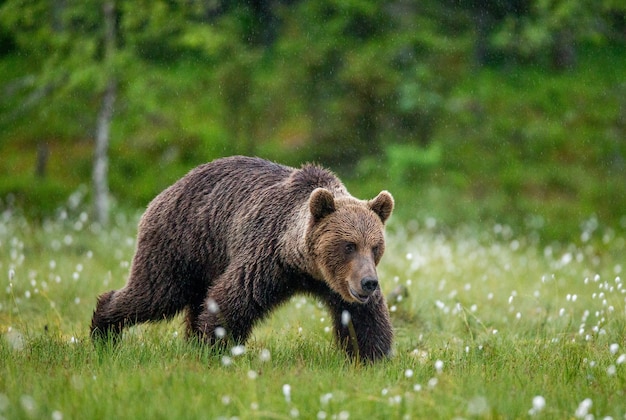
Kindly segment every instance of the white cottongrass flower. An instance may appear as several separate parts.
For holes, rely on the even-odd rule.
[[[542,396],[535,396],[532,401],[533,407],[534,408],[538,411],[542,410],[545,406],[546,402],[544,397]]]
[[[424,351],[425,350],[420,350],[416,348],[410,353],[410,355],[418,359],[418,361],[422,362],[423,363],[427,361],[429,356],[428,352]]]
[[[406,369],[404,374],[406,378],[410,378],[412,377],[414,373],[412,369]]]
[[[609,348],[611,353],[612,354],[616,354],[619,349],[619,344],[617,343],[612,343]]]
[[[325,393],[327,394],[323,394],[320,398],[320,404],[324,406],[328,405],[333,396],[333,394],[331,393]]]
[[[438,374],[442,373],[443,368],[444,366],[444,362],[440,360],[437,360],[434,365],[435,369],[436,370]]]
[[[270,360],[271,358],[271,354],[269,350],[267,349],[263,349],[260,351],[259,358],[262,362],[266,362]]]
[[[590,398],[586,398],[580,403],[575,412],[575,417],[578,418],[584,418],[588,415],[589,411],[593,404],[591,399]]]
[[[210,298],[209,298],[206,303],[207,303],[207,309],[208,309],[210,313],[215,313],[219,312],[219,307],[217,303],[214,299]]]
[[[400,395],[396,395],[389,398],[389,404],[392,405],[396,405],[401,403],[402,401],[402,396]]]
[[[341,316],[341,321],[342,325],[347,327],[350,323],[351,319],[351,315],[349,311],[345,310],[343,310]]]
[[[226,330],[222,327],[216,327],[214,331],[215,337],[219,339],[224,338],[226,335]]]
[[[626,363],[626,353],[624,354],[622,354],[617,358],[616,363],[617,364],[619,365],[624,363],[625,361]]]
[[[30,414],[34,414],[37,408],[37,405],[33,397],[29,395],[22,395],[20,398],[20,403],[22,407],[26,412]]]
[[[538,413],[544,409],[545,407],[546,402],[544,397],[539,395],[534,397],[533,398],[532,403],[532,407],[529,411],[529,415],[534,415]]]
[[[467,412],[470,416],[483,417],[485,416],[489,409],[489,404],[487,400],[484,396],[478,395],[469,400],[467,408]]]
[[[237,345],[231,348],[231,354],[234,356],[239,356],[245,353],[245,346],[241,345]]]
[[[13,350],[20,351],[24,349],[26,341],[23,335],[19,331],[15,330],[11,327],[9,327],[5,335],[6,338],[9,344],[13,349]]]
[[[291,386],[288,384],[284,384],[282,387],[282,391],[284,396],[287,403],[290,403],[291,401]]]

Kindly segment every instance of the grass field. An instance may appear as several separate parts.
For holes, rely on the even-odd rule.
[[[334,345],[327,313],[313,300],[297,297],[257,327],[248,345],[220,353],[185,341],[181,317],[167,323],[137,326],[127,332],[118,348],[95,348],[88,338],[88,328],[97,294],[124,284],[134,249],[137,216],[120,216],[107,231],[91,225],[77,192],[54,220],[34,225],[14,212],[4,211],[0,220],[0,418],[169,418],[243,419],[488,418],[626,418],[626,287],[620,277],[625,266],[626,239],[607,228],[598,228],[593,220],[584,222],[579,243],[546,245],[501,225],[446,231],[433,220],[403,224],[393,220],[387,236],[388,248],[379,271],[386,294],[403,284],[408,294],[401,301],[390,302],[396,335],[395,356],[389,360],[366,366],[352,364]]]

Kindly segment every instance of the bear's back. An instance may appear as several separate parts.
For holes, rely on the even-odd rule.
[[[254,157],[234,156],[215,160],[192,169],[189,173],[158,195],[149,205],[142,219],[142,236],[151,234],[181,244],[187,244],[191,247],[198,246],[198,242],[210,241],[221,244],[225,232],[232,233],[244,227],[252,227],[258,232],[269,231],[269,225],[283,225],[296,216],[297,209],[304,205],[315,188],[322,187],[333,191],[338,197],[347,194],[340,180],[331,172],[317,165],[307,164],[297,169]]]
[[[206,164],[201,165],[191,171],[183,178],[179,182],[187,184],[187,188],[194,189],[203,195],[216,188],[223,194],[233,195],[243,198],[261,190],[273,191],[278,199],[299,200],[307,199],[311,192],[318,187],[326,188],[332,191],[338,196],[346,195],[347,191],[339,179],[330,171],[315,164],[306,164],[298,169],[276,163],[256,157],[234,156],[218,159]]]
[[[179,182],[187,182],[201,188],[210,188],[222,183],[233,185],[235,190],[239,187],[253,187],[268,186],[285,180],[295,169],[256,157],[234,156],[232,157],[221,158],[199,166],[192,170],[183,178]]]

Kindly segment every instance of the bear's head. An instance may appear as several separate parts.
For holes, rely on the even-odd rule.
[[[393,196],[386,191],[380,192],[376,198],[368,201],[358,200],[352,197],[335,197],[328,189],[316,188],[309,197],[310,221],[308,235],[309,252],[312,256],[318,273],[327,284],[347,302],[366,303],[372,294],[379,289],[376,268],[384,252],[385,247],[384,234],[384,224],[391,214],[394,206]]]

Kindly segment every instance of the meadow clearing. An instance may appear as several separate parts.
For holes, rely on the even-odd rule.
[[[508,226],[497,224],[448,230],[432,219],[403,223],[392,220],[387,235],[387,250],[378,271],[387,296],[402,285],[401,298],[389,302],[396,334],[395,355],[390,360],[367,366],[351,363],[334,344],[326,311],[314,300],[297,296],[255,329],[251,341],[222,353],[186,341],[181,316],[170,322],[132,327],[117,347],[93,347],[87,332],[98,293],[124,286],[134,249],[138,215],[119,214],[108,229],[91,223],[80,190],[48,221],[33,223],[3,204],[0,225],[0,418],[72,419],[77,418],[335,419],[486,418],[626,418],[626,286],[624,282],[626,239],[619,230],[600,226],[594,218],[581,222],[580,239],[570,244],[543,244],[530,232],[518,233]]]

